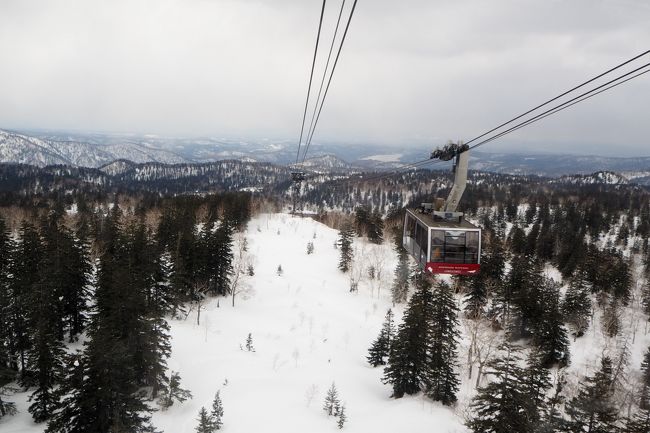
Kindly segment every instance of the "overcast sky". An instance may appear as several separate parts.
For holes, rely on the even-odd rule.
[[[16,129],[39,128],[252,138],[297,139],[322,0],[1,0],[0,9],[0,128]],[[646,0],[448,0],[359,0],[316,135],[315,141],[368,142],[402,145],[443,143],[448,139],[468,139],[601,72],[650,48],[650,2]],[[645,75],[482,148],[486,151],[510,149],[598,154],[650,155],[650,74]],[[328,0],[323,33],[325,42],[331,37],[340,0]]]

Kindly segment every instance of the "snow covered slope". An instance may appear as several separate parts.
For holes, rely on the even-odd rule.
[[[372,292],[368,281],[361,283],[358,293],[349,293],[349,277],[337,270],[339,250],[332,248],[338,232],[311,220],[281,215],[260,215],[250,222],[248,230],[248,251],[254,258],[255,275],[244,282],[251,288],[248,294],[237,298],[233,308],[228,298],[212,299],[201,313],[199,326],[194,312],[184,321],[171,321],[173,351],[169,364],[170,369],[181,373],[183,386],[193,391],[193,399],[153,415],[153,425],[167,433],[193,433],[200,406],[209,408],[215,392],[220,389],[225,411],[223,431],[235,433],[279,432],[290,433],[339,432],[333,417],[328,417],[321,408],[327,390],[334,380],[348,415],[348,422],[342,431],[359,432],[459,433],[468,431],[452,410],[419,397],[406,397],[399,400],[390,399],[391,388],[381,383],[382,368],[373,369],[366,362],[367,349],[378,334],[386,311],[390,306],[390,285],[394,264],[390,241],[379,247],[366,245],[356,255],[366,257],[369,263],[383,260],[386,271],[381,286],[375,281]],[[32,433],[44,431],[45,426],[32,424],[25,393],[14,397],[21,413],[0,426],[2,433]],[[252,334],[255,352],[242,351],[248,332]],[[315,244],[314,254],[307,255],[305,247],[310,240]],[[313,389],[318,390],[309,405],[307,397]],[[282,276],[276,275],[279,264],[283,270]]]

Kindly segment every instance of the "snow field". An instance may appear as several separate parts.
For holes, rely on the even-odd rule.
[[[280,215],[260,215],[250,222],[248,228],[248,251],[254,257],[255,275],[246,282],[253,290],[246,299],[238,298],[233,309],[229,299],[213,299],[201,314],[201,324],[197,327],[195,314],[191,314],[186,321],[172,321],[173,352],[168,366],[181,374],[184,387],[192,390],[194,398],[165,412],[155,413],[153,423],[166,432],[193,432],[200,406],[210,407],[215,392],[220,388],[224,405],[224,432],[325,432],[338,430],[334,417],[328,418],[322,409],[325,393],[334,380],[349,418],[344,430],[355,432],[393,432],[407,429],[412,432],[462,432],[467,431],[452,411],[418,397],[390,400],[390,387],[381,383],[382,368],[373,369],[366,362],[367,349],[379,332],[386,311],[390,306],[390,285],[395,264],[390,241],[380,247],[386,255],[382,292],[371,295],[367,279],[362,279],[358,293],[349,293],[349,277],[338,270],[339,251],[333,247],[338,232],[312,220]],[[252,333],[255,352],[245,351],[245,338]],[[314,242],[314,254],[305,254],[308,241]],[[371,254],[367,245],[362,250],[368,258]],[[276,274],[278,265],[283,267],[282,277]]]

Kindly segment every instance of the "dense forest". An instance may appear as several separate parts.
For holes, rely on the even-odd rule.
[[[32,392],[29,410],[36,422],[47,422],[48,432],[101,431],[152,431],[147,414],[151,409],[146,402],[156,400],[161,407],[171,406],[177,398],[182,401],[188,393],[181,388],[178,375],[168,370],[166,362],[171,350],[166,317],[186,315],[188,309],[200,309],[205,297],[231,295],[233,233],[245,225],[250,217],[250,193],[224,193],[200,197],[186,196],[164,198],[155,203],[141,202],[133,209],[118,196],[105,209],[94,202],[77,201],[75,213],[66,212],[64,200],[49,202],[50,206],[34,208],[32,216],[22,221],[16,230],[10,230],[4,218],[0,220],[0,370],[1,386],[13,383]],[[0,415],[14,413],[14,404],[0,394]],[[65,343],[73,343],[82,338],[81,350],[65,351]]]

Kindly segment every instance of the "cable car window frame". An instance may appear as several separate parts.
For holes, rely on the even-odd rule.
[[[452,229],[441,227],[432,227],[430,236],[431,244],[431,249],[429,257],[430,261],[436,263],[465,264],[479,264],[480,238],[480,230]],[[433,257],[437,255],[440,257]]]

